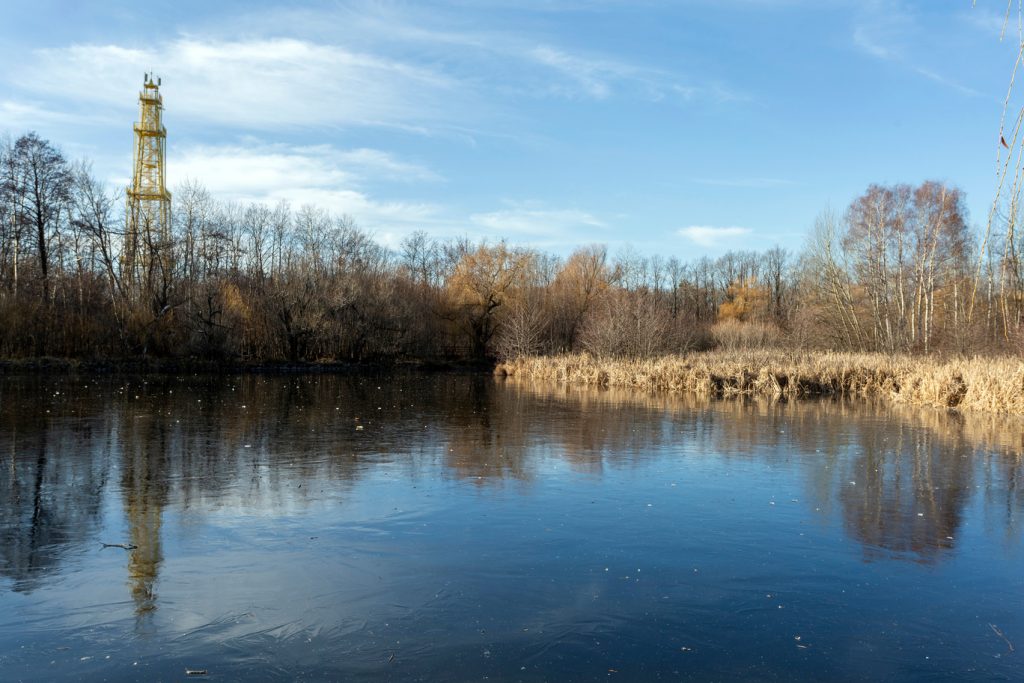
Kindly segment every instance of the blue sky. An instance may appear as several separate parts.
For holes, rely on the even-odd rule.
[[[419,2],[216,2],[185,0],[77,2],[6,2],[0,33],[0,133],[40,132],[72,157],[90,157],[98,175],[121,187],[130,177],[132,133],[143,72],[151,69],[163,78],[170,188],[191,177],[225,200],[313,203],[350,216],[389,246],[417,228],[436,236],[501,237],[561,254],[592,241],[687,259],[738,248],[800,247],[816,215],[828,205],[841,212],[870,183],[948,181],[966,190],[973,225],[984,226],[994,191],[1000,116],[1018,45],[1015,15],[1004,40],[999,37],[1006,0],[933,0],[873,2],[869,0],[518,0]]]

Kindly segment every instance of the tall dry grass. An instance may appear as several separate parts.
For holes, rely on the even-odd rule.
[[[1011,414],[1024,414],[1024,362],[1018,358],[941,359],[864,353],[812,352],[786,352],[775,350],[703,352],[648,359],[623,359],[599,358],[586,354],[523,357],[500,364],[495,372],[511,377],[606,387],[631,387],[648,391],[693,392],[714,396],[745,395],[796,398],[822,395],[883,398],[911,405]]]
[[[975,411],[967,413],[951,410],[937,410],[874,398],[867,399],[838,397],[832,400],[816,401],[779,401],[764,395],[737,395],[726,399],[692,392],[650,392],[626,388],[604,388],[599,391],[579,384],[559,384],[541,381],[536,382],[525,380],[512,382],[515,392],[548,401],[553,400],[578,407],[582,416],[596,415],[598,420],[610,410],[625,407],[645,409],[661,414],[673,414],[689,412],[710,412],[728,418],[720,423],[728,425],[727,436],[748,442],[750,438],[745,429],[760,429],[764,421],[784,416],[794,424],[804,424],[800,431],[790,431],[790,438],[798,438],[802,434],[813,440],[816,426],[838,419],[857,419],[868,415],[930,432],[950,447],[964,446],[1018,462],[1024,457],[1024,416]],[[865,414],[865,406],[872,409]]]

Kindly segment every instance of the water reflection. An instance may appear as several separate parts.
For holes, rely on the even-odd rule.
[[[1024,423],[1020,418],[910,408],[894,404],[841,400],[779,402],[758,398],[715,400],[695,395],[672,396],[616,389],[598,390],[511,381],[512,391],[569,406],[570,415],[556,424],[576,425],[558,433],[565,452],[591,458],[587,469],[599,472],[606,453],[632,456],[661,449],[665,443],[684,442],[698,452],[716,454],[723,458],[749,457],[798,471],[810,484],[809,495],[816,506],[826,507],[837,501],[841,505],[846,533],[864,545],[864,558],[896,558],[928,563],[938,560],[944,550],[952,549],[973,489],[982,487],[989,503],[1000,496],[1007,539],[1020,539],[1020,513],[1024,508],[1021,488]],[[983,484],[975,481],[979,463],[985,464]]]
[[[161,546],[161,523],[164,508],[167,504],[170,457],[174,450],[169,442],[168,426],[161,420],[153,420],[144,415],[123,415],[124,420],[118,441],[122,450],[121,465],[121,489],[129,536],[129,545],[134,547],[129,554],[128,573],[132,598],[140,618],[157,607],[155,588],[162,559]]]
[[[38,423],[18,429],[17,417],[5,410],[3,416],[5,464],[0,482],[0,575],[12,579],[14,591],[31,591],[54,571],[65,554],[84,540],[94,537],[103,500],[106,478],[109,472],[109,457],[85,458],[74,457],[83,439],[90,439],[90,431],[87,425],[57,425],[44,415]]]
[[[196,633],[239,634],[237,647],[277,637],[294,645],[355,637],[371,652],[389,623],[403,623],[414,633],[461,633],[472,618],[474,637],[505,630],[541,663],[553,643],[528,641],[544,627],[537,614],[557,615],[560,637],[581,649],[643,619],[633,608],[668,621],[686,615],[710,624],[717,600],[756,618],[766,589],[742,572],[757,565],[760,548],[780,547],[792,556],[768,584],[819,585],[803,566],[852,542],[859,566],[935,570],[961,561],[962,537],[981,528],[1013,549],[1021,539],[1021,424],[1018,420],[835,401],[784,403],[756,400],[723,401],[496,381],[488,376],[404,375],[284,377],[4,378],[0,389],[0,608],[6,587],[25,597],[56,589],[75,572],[104,577],[115,561],[123,598],[131,607],[135,632],[158,643],[161,632],[188,644]],[[283,619],[258,629],[247,587],[219,583],[207,572],[232,570],[259,587],[266,612],[322,614],[312,625]],[[645,562],[666,572],[645,594],[637,576],[603,572],[617,562],[636,569]],[[496,602],[510,612],[519,595],[531,618],[480,615],[480,605]],[[288,604],[281,584],[312,586],[307,607]],[[211,619],[190,603],[195,593],[218,605],[223,614]],[[700,560],[715,566],[720,583],[698,584]],[[623,601],[591,614],[601,596],[621,593]],[[552,589],[568,570],[583,575],[578,585]],[[455,509],[442,501],[463,491],[473,492]],[[275,552],[286,559],[261,574],[263,561]],[[714,639],[697,630],[691,637],[712,651]],[[422,658],[431,651],[427,641],[414,641]],[[135,549],[100,548],[100,543],[126,543]],[[203,592],[211,579],[225,594]],[[337,534],[337,545],[328,545],[320,534]],[[54,613],[72,598],[55,598]]]
[[[162,559],[160,534],[163,511],[170,504],[201,511],[229,507],[277,512],[301,509],[318,500],[323,480],[349,488],[376,465],[413,472],[439,464],[449,476],[487,486],[510,480],[528,486],[545,462],[557,457],[577,472],[594,475],[652,457],[671,444],[729,459],[750,458],[802,472],[815,506],[841,505],[847,533],[864,545],[866,558],[884,554],[930,563],[954,546],[971,491],[978,485],[1000,511],[1008,538],[1019,537],[1021,498],[1020,423],[1012,419],[976,416],[829,401],[787,404],[756,400],[712,401],[693,396],[667,396],[513,383],[496,384],[488,377],[433,378],[429,401],[414,390],[425,378],[257,378],[152,378],[127,380],[7,379],[3,385],[2,442],[7,461],[0,485],[0,573],[14,580],[15,590],[31,590],[69,551],[97,542],[98,517],[115,470],[128,533],[124,541],[136,546],[127,564],[132,596],[140,613],[155,608],[155,587]],[[982,483],[975,482],[976,461],[985,463]]]
[[[942,551],[953,547],[972,485],[973,464],[969,461],[970,451],[962,443],[948,444],[940,442],[932,433],[912,430],[900,422],[888,429],[861,433],[858,445],[860,451],[847,470],[851,480],[840,492],[848,531],[864,544],[869,557],[880,551],[906,555],[924,562],[934,561]]]

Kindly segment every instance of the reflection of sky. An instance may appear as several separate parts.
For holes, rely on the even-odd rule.
[[[379,674],[392,653],[396,677],[436,676],[445,662],[462,662],[452,673],[501,677],[517,671],[591,678],[611,668],[631,667],[635,678],[675,670],[680,652],[699,652],[700,671],[738,676],[883,677],[907,673],[910,659],[932,656],[927,670],[1003,672],[988,623],[1024,628],[1006,595],[1021,595],[1020,499],[1011,490],[1017,461],[971,444],[960,431],[837,404],[777,405],[626,400],[610,395],[552,396],[520,387],[442,376],[422,383],[412,406],[368,395],[382,410],[357,431],[350,415],[333,416],[339,400],[353,413],[366,393],[348,378],[325,378],[297,393],[274,380],[239,380],[247,412],[205,390],[209,408],[180,422],[177,399],[193,403],[185,388],[153,395],[149,412],[123,411],[123,399],[105,396],[64,406],[79,415],[75,431],[58,419],[46,443],[62,444],[65,462],[44,471],[43,493],[94,511],[67,528],[44,574],[5,552],[1,587],[0,658],[19,674],[54,659],[63,675],[121,675],[140,658],[148,677],[178,676],[183,666],[215,666],[230,676],[280,677]],[[137,538],[137,519],[159,519],[152,587],[155,609],[140,620],[127,583],[128,551],[98,545]],[[4,500],[5,520],[26,520],[31,500]],[[19,571],[38,578],[30,592],[8,591]],[[813,664],[795,644],[797,634],[828,662]],[[79,491],[83,471],[104,482],[97,492]],[[960,656],[934,648],[942,640],[964,643]],[[981,615],[981,626],[954,617],[966,612]],[[23,415],[17,443],[32,435]],[[34,464],[30,448],[17,464]],[[274,403],[294,401],[290,414]]]

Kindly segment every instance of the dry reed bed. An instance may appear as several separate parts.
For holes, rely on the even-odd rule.
[[[718,397],[690,392],[643,391],[625,387],[620,388],[610,387],[596,392],[581,384],[562,384],[524,379],[513,383],[516,391],[544,400],[556,399],[561,402],[570,402],[586,414],[610,407],[631,406],[664,413],[712,411],[724,415],[741,418],[737,423],[749,422],[751,415],[761,419],[784,413],[794,420],[817,423],[826,418],[846,418],[863,416],[865,403],[874,406],[873,415],[927,430],[952,446],[963,444],[1020,459],[1024,454],[1024,416],[977,411],[937,410],[876,398],[867,399],[838,397],[834,400],[820,401],[792,401],[781,403],[772,397],[761,395],[735,395],[722,400]]]
[[[1024,415],[1024,362],[1018,358],[946,359],[832,352],[724,351],[668,356],[652,359],[621,359],[599,358],[586,354],[520,358],[497,365],[496,373],[511,377],[604,387],[631,387],[650,391],[691,392],[717,396],[752,395],[794,398],[825,395],[859,397],[881,397],[904,404]]]

